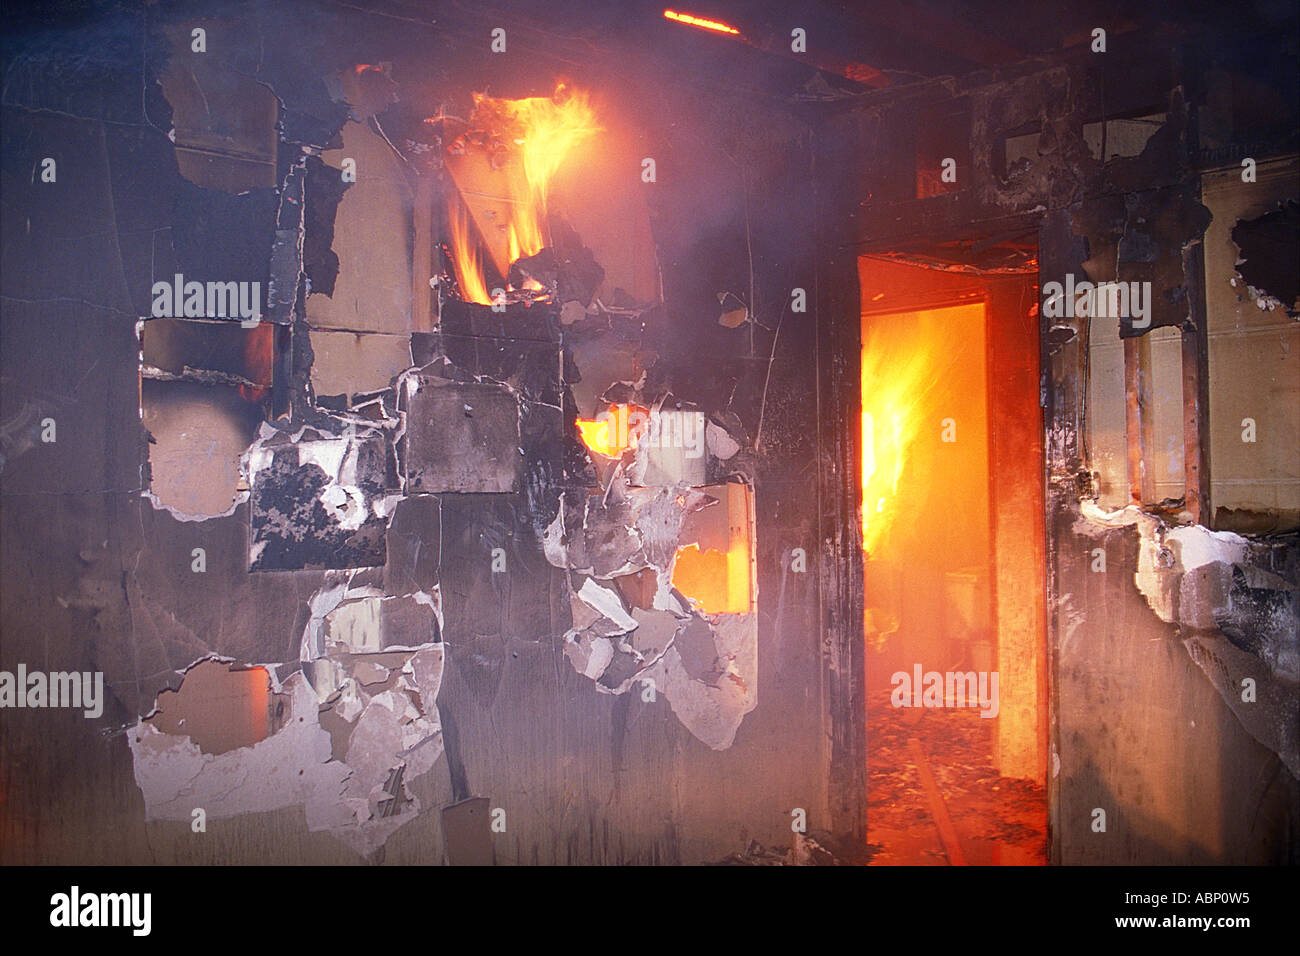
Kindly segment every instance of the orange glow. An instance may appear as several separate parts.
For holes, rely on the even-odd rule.
[[[553,97],[501,99],[475,93],[475,106],[469,122],[471,129],[488,131],[492,136],[492,146],[456,143],[464,154],[448,165],[465,198],[488,205],[473,210],[487,250],[498,272],[505,276],[516,259],[536,255],[547,243],[547,206],[549,182],[576,146],[600,130],[588,93],[560,84]],[[467,228],[451,224],[452,255],[465,298],[490,305],[482,274],[482,266],[471,246]],[[530,280],[525,287],[541,290],[541,284]],[[477,285],[469,280],[471,271],[478,277]],[[490,207],[485,220],[481,209]]]
[[[591,451],[608,458],[619,458],[629,449],[637,447],[637,439],[649,418],[649,410],[638,405],[614,404],[594,420],[578,419],[576,423],[584,443]]]
[[[269,736],[273,730],[269,673],[265,667],[238,668],[223,662],[207,659],[186,672],[179,690],[159,693],[156,712],[147,721],[164,733],[190,737],[203,753],[221,753],[253,745]]]
[[[706,613],[747,613],[750,609],[748,578],[748,550],[743,541],[734,542],[725,554],[713,549],[701,551],[697,544],[692,544],[678,550],[672,577],[672,586],[695,603],[700,610]]]
[[[688,14],[666,9],[663,14],[665,18],[682,23],[717,32],[735,35],[739,35],[739,30],[723,22],[698,17]]]
[[[449,247],[462,298],[468,301],[486,305],[492,304],[484,279],[479,246],[470,235],[467,213],[460,200],[452,200],[448,205]]]
[[[258,385],[238,385],[238,391],[242,398],[249,402],[259,402],[267,395],[272,378],[272,371],[274,356],[273,324],[263,322],[247,331],[244,347],[245,377]]]
[[[269,673],[264,667],[253,667],[239,673],[241,677],[246,700],[243,717],[247,727],[246,736],[250,741],[255,742],[266,738],[270,732],[270,696]]]
[[[586,91],[571,90],[561,83],[553,98],[535,97],[510,100],[477,95],[472,124],[489,128],[517,148],[527,190],[525,195],[514,194],[510,197],[516,204],[509,227],[512,262],[519,257],[535,255],[544,247],[543,230],[547,205],[547,186],[573,147],[599,129]]]
[[[718,503],[689,516],[683,527],[684,540],[698,539],[677,550],[672,576],[672,585],[705,613],[747,613],[752,610],[755,591],[751,550],[753,536],[751,490],[742,483],[731,482],[723,485],[707,486],[702,490],[718,499]]]

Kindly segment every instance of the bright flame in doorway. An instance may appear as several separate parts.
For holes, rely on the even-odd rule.
[[[920,436],[932,434],[939,442],[942,425],[927,395],[939,386],[963,347],[954,335],[955,324],[945,320],[944,309],[864,317],[862,330],[861,377],[861,452],[863,548],[869,557],[876,554],[902,502],[905,471],[912,450]],[[983,309],[982,303],[968,308]]]

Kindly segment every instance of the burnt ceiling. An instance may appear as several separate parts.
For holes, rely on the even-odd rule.
[[[795,5],[774,0],[708,0],[670,5],[664,0],[635,0],[614,4],[593,4],[583,0],[524,0],[511,4],[398,0],[359,0],[326,4],[313,10],[314,33],[262,62],[248,64],[250,73],[292,69],[295,63],[334,65],[343,46],[391,45],[390,26],[405,22],[436,74],[462,69],[466,49],[494,27],[506,25],[528,50],[530,58],[552,70],[661,69],[663,83],[706,82],[718,88],[794,98],[834,98],[835,94],[1001,67],[1041,55],[1088,53],[1095,28],[1105,29],[1111,46],[1128,38],[1203,39],[1218,59],[1229,58],[1245,68],[1295,54],[1294,41],[1280,41],[1265,49],[1231,37],[1289,36],[1295,7],[1284,0],[1265,0],[1206,9],[1172,8],[1167,4],[1092,0],[1064,5],[1008,0],[991,13],[987,5],[958,0],[852,2],[848,0],[823,0]],[[8,31],[19,32],[91,27],[111,44],[111,32],[138,29],[141,12],[119,1],[101,3],[57,2],[5,10]],[[253,30],[292,14],[295,4],[184,2],[149,9],[148,18],[155,22],[254,14]],[[739,35],[729,36],[670,22],[662,14],[669,6],[735,27]],[[798,28],[810,39],[805,52],[792,51],[792,31]],[[502,77],[485,73],[486,85],[501,85]]]

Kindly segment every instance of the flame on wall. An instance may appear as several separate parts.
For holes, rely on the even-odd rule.
[[[638,437],[648,420],[650,410],[637,405],[613,404],[595,420],[577,419],[576,423],[582,440],[589,450],[607,458],[620,458],[627,450],[636,448]]]
[[[492,145],[485,154],[481,142],[464,151],[479,153],[451,167],[461,193],[486,196],[502,207],[506,221],[495,223],[502,235],[484,236],[484,245],[498,272],[505,276],[516,259],[536,255],[547,245],[548,188],[554,176],[576,146],[600,130],[588,93],[560,82],[553,96],[503,99],[475,93],[470,129],[490,132]],[[451,255],[465,299],[490,305],[483,273],[483,262],[463,207],[449,214]],[[541,288],[540,284],[529,280],[526,287]],[[489,229],[482,219],[477,222],[481,230]]]
[[[471,234],[466,208],[462,201],[457,197],[448,202],[448,217],[449,243],[453,265],[462,298],[468,301],[485,305],[492,304],[484,279],[480,246]]]
[[[599,130],[588,93],[560,83],[553,97],[534,97],[510,100],[477,95],[472,123],[492,129],[517,148],[523,171],[523,190],[516,185],[510,197],[516,203],[507,231],[512,263],[518,257],[536,255],[545,245],[543,229],[547,210],[547,190],[551,179],[574,147]]]

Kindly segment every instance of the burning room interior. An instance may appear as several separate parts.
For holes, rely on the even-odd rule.
[[[634,0],[242,0],[164,3],[119,0],[6,9],[2,102],[3,240],[0,399],[0,861],[11,864],[898,865],[1293,864],[1300,862],[1300,133],[1297,8],[1276,0],[1200,8],[1115,2],[703,0],[683,9]]]

